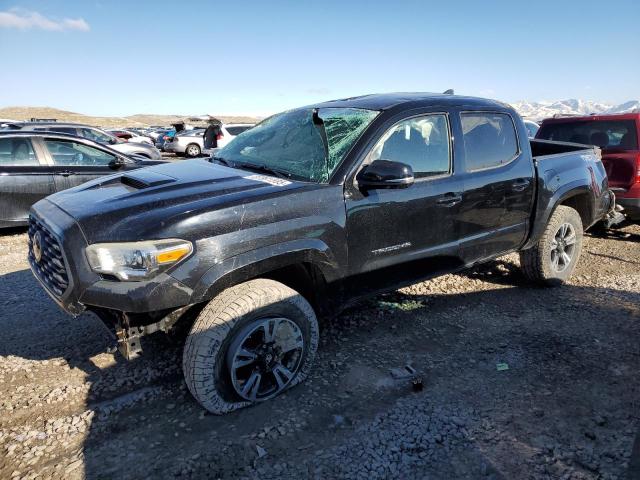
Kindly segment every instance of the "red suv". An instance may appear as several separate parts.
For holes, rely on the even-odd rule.
[[[595,145],[602,149],[602,161],[605,167],[609,180],[609,187],[615,192],[617,203],[624,208],[624,212],[628,219],[640,224],[640,150],[638,140],[640,136],[640,112],[630,114],[595,115],[580,117],[561,117],[544,120],[535,138]]]

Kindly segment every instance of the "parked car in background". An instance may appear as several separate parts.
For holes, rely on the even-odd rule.
[[[524,119],[523,122],[527,131],[528,138],[535,138],[536,134],[539,129],[539,124],[533,121]]]
[[[193,158],[198,156],[203,153],[210,154],[211,152],[204,149],[204,143],[203,136],[206,129],[200,128],[190,130],[184,130],[176,134],[171,140],[167,140],[164,145],[164,150],[182,156],[182,155]],[[253,127],[253,124],[223,124],[221,127],[221,132],[217,139],[218,147],[216,148],[221,148],[225,146],[239,134]]]
[[[584,230],[603,218],[614,206],[597,147],[527,139],[525,127],[515,110],[497,101],[450,95],[406,93],[357,97],[295,109],[273,116],[234,139],[212,157],[179,164],[173,162],[111,177],[51,196],[31,207],[29,263],[35,276],[57,304],[73,315],[92,310],[118,335],[120,351],[129,359],[141,353],[141,336],[177,326],[190,329],[182,359],[186,385],[197,400],[216,415],[272,398],[304,380],[311,370],[318,345],[318,317],[331,316],[359,299],[518,252],[524,276],[543,285],[559,285],[569,279],[580,257]],[[46,237],[47,254],[41,257],[37,236]],[[58,265],[55,279],[45,273],[51,264]]]
[[[184,156],[192,158],[201,155],[203,148],[203,139],[204,129],[195,129],[191,130],[185,130],[178,132],[172,137],[166,140],[164,144],[164,152],[173,153],[179,156]]]
[[[616,201],[624,210],[626,218],[636,223],[640,223],[640,149],[638,141],[640,137],[640,112],[630,114],[594,115],[578,117],[561,117],[544,120],[535,138],[559,141],[566,141],[598,146],[602,151],[602,161],[604,165],[609,179],[609,183],[616,196]]]
[[[168,140],[173,138],[175,136],[176,132],[173,128],[169,130],[165,130],[162,134],[158,135],[158,136],[155,142],[155,147],[164,152],[165,150],[165,144]]]
[[[47,131],[65,133],[82,137],[110,147],[126,155],[135,155],[154,160],[159,160],[162,158],[160,152],[152,145],[145,143],[140,143],[128,142],[119,139],[114,135],[98,128],[87,125],[71,123],[55,122],[23,122],[12,124],[11,127],[18,130],[42,132]]]
[[[0,228],[26,225],[28,220],[28,211],[32,204],[52,193],[76,186],[98,177],[160,163],[154,160],[146,160],[133,156],[128,156],[94,141],[66,134],[51,132],[34,132],[15,130],[0,132]]]
[[[163,128],[159,129],[147,129],[146,131],[146,135],[152,139],[154,143],[163,135],[168,131],[172,129],[170,128]]]
[[[147,143],[153,145],[154,143],[151,137],[140,133],[128,130],[118,129],[111,129],[107,131],[119,138],[129,142],[140,143]]]

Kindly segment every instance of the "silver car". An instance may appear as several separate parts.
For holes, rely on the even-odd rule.
[[[205,129],[197,128],[199,129],[185,130],[178,133],[172,139],[168,139],[163,146],[164,151],[174,153],[180,156],[184,155],[191,158],[199,156],[201,153],[210,154],[212,151],[204,150],[204,141],[203,137]],[[218,148],[223,147],[241,133],[253,127],[253,124],[223,124],[221,127],[221,134],[217,140]]]
[[[159,150],[152,145],[145,143],[126,142],[107,132],[98,128],[87,125],[71,123],[55,122],[23,122],[10,125],[14,129],[18,129],[26,131],[47,131],[65,133],[85,138],[110,147],[111,148],[127,155],[134,155],[148,159],[155,160],[159,160],[162,158]]]

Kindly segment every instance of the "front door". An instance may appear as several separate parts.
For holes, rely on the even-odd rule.
[[[55,180],[56,192],[77,186],[88,181],[115,172],[110,165],[117,159],[116,155],[70,139],[50,138],[44,138],[44,146],[49,153]]]
[[[458,263],[458,241],[455,221],[461,200],[462,184],[458,181],[454,168],[450,128],[448,115],[441,113],[427,113],[395,121],[385,129],[363,162],[363,167],[376,160],[387,160],[405,163],[413,168],[415,181],[410,187],[359,191],[356,180],[346,183],[345,189],[349,259],[349,269],[352,276],[374,271],[380,274],[382,282],[393,282],[394,268],[405,269],[404,276],[411,277],[406,270],[417,262],[422,262],[419,272],[427,276],[431,268],[435,271],[452,267],[450,263]]]
[[[0,138],[0,227],[7,227],[25,224],[28,220],[29,209],[33,204],[54,192],[53,176],[49,168],[37,154],[30,138],[16,136]]]

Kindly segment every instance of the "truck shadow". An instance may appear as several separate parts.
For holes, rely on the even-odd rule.
[[[317,364],[308,381],[277,399],[219,417],[206,414],[190,396],[181,377],[181,345],[168,339],[148,337],[143,356],[131,362],[105,352],[114,342],[97,318],[88,313],[74,319],[61,313],[26,269],[0,276],[0,357],[23,360],[34,384],[54,385],[52,377],[59,376],[72,387],[89,387],[78,403],[63,401],[45,405],[26,416],[18,410],[0,417],[0,428],[44,431],[60,418],[72,425],[73,419],[87,412],[86,429],[72,433],[48,432],[54,454],[27,468],[47,476],[74,478],[174,478],[299,477],[332,478],[348,475],[350,464],[372,461],[364,446],[370,422],[405,399],[420,398],[421,403],[442,406],[445,444],[449,435],[465,449],[446,450],[417,436],[411,449],[398,439],[397,446],[411,458],[404,473],[441,478],[476,478],[482,473],[497,479],[525,476],[532,451],[547,452],[529,426],[532,405],[539,405],[559,423],[546,431],[562,454],[570,455],[568,443],[590,444],[579,426],[601,408],[618,412],[607,427],[597,427],[601,441],[626,439],[630,419],[637,415],[638,379],[637,341],[639,333],[639,293],[613,289],[567,286],[554,290],[534,288],[525,283],[512,264],[497,260],[462,275],[498,284],[502,288],[461,293],[392,294],[397,303],[419,299],[417,307],[381,310],[376,300],[364,304],[323,325]],[[387,371],[409,355],[428,384],[422,393],[412,393],[409,383],[391,381]],[[343,464],[330,471],[322,465],[321,454],[329,452],[344,456]],[[494,367],[497,360],[506,360],[514,373],[508,383]],[[11,457],[0,462],[0,477],[22,467]],[[555,323],[553,319],[565,309],[576,310],[575,319]],[[20,382],[4,380],[2,397],[12,395]],[[450,418],[469,412],[467,427],[458,429]],[[587,469],[579,464],[558,460],[557,467]],[[462,351],[480,363],[461,363]],[[593,345],[593,336],[607,339],[601,344]],[[491,437],[484,436],[484,424],[490,425]],[[466,330],[477,332],[471,344]],[[257,445],[268,453],[259,459]],[[32,445],[46,444],[47,439],[38,439]],[[579,316],[579,311],[590,311],[588,318]]]

